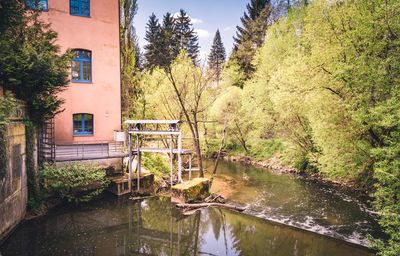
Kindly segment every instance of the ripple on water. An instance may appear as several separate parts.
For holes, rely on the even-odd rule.
[[[333,188],[315,181],[289,175],[279,175],[272,173],[265,169],[244,166],[236,163],[220,162],[213,188],[218,187],[218,182],[223,182],[230,179],[233,186],[227,199],[246,206],[246,213],[268,220],[288,225],[362,245],[369,245],[366,237],[369,232],[377,237],[384,237],[376,220],[376,215],[366,204],[350,194],[342,193]],[[246,173],[248,183],[242,181],[243,173]],[[218,175],[223,176],[223,180],[219,179]],[[232,182],[232,180],[236,180],[239,182]]]

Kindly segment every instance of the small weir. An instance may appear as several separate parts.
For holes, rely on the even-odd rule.
[[[128,125],[128,147],[129,153],[128,166],[129,174],[110,178],[111,184],[109,191],[119,196],[134,192],[141,194],[152,194],[154,191],[153,182],[154,184],[154,174],[142,174],[142,164],[141,155],[143,152],[154,153],[166,153],[170,155],[170,183],[172,187],[172,200],[175,202],[184,202],[197,199],[203,199],[209,195],[209,179],[197,179],[192,182],[192,155],[193,151],[191,148],[187,149],[183,148],[182,137],[182,133],[177,126],[182,122],[178,120],[129,120],[124,123]],[[182,176],[182,156],[188,156],[189,174],[187,182],[183,181]],[[144,147],[145,136],[148,137],[146,141],[156,141],[157,137],[166,139],[163,144],[163,148],[155,146],[154,143],[149,147]],[[173,157],[175,153],[178,159],[177,170],[177,184],[174,185],[174,168]],[[133,137],[136,137],[136,145],[133,144]],[[135,157],[138,159],[134,162]]]

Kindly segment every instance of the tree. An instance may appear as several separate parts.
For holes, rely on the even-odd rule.
[[[160,46],[161,36],[161,29],[156,16],[154,13],[152,13],[146,26],[147,30],[146,31],[145,39],[148,43],[148,44],[144,46],[145,51],[144,55],[146,59],[146,61],[145,65],[147,69],[152,70],[155,66],[159,66],[161,62],[159,56],[161,52]]]
[[[196,66],[185,51],[184,49],[176,58],[172,64],[164,68],[156,68],[151,72],[147,72],[144,77],[144,83],[148,94],[148,105],[147,110],[152,117],[157,119],[178,119],[184,121],[183,131],[191,133],[196,154],[198,158],[200,171],[200,175],[203,176],[201,144],[200,141],[200,125],[205,119],[206,111],[211,104],[215,96],[213,89],[209,86],[210,78],[206,76],[202,69]]]
[[[173,16],[169,12],[164,16],[163,21],[163,23],[161,29],[161,36],[159,44],[160,46],[160,61],[159,66],[162,67],[166,67],[170,65],[179,53],[174,51],[176,48],[178,44],[176,36],[176,31],[175,20]]]
[[[140,67],[140,55],[135,29],[133,26],[133,19],[137,12],[137,0],[120,0],[120,26],[121,68],[122,106],[122,111],[126,117],[130,112],[134,111],[133,106],[138,97],[140,93],[140,89],[136,80],[139,67]]]
[[[199,52],[198,38],[193,28],[189,17],[182,8],[176,18],[168,12],[164,16],[162,25],[159,24],[158,20],[154,14],[151,15],[147,25],[146,37],[145,38],[148,43],[145,47],[146,66],[148,70],[153,70],[156,66],[164,68],[168,66],[172,63],[182,50],[184,50],[192,60],[196,64]]]
[[[217,31],[214,38],[213,43],[210,54],[208,57],[208,63],[209,69],[211,69],[215,75],[216,80],[219,82],[221,78],[221,74],[224,61],[225,63],[226,56],[225,49],[222,42],[219,30],[217,30]]]
[[[234,49],[230,58],[235,58],[246,75],[246,79],[250,78],[252,73],[254,72],[254,67],[251,63],[256,50],[263,44],[266,31],[268,27],[272,22],[271,19],[272,9],[270,0],[252,0],[247,6],[247,13],[245,12],[243,17],[241,17],[241,22],[243,27],[237,25],[237,32],[234,38]]]
[[[59,46],[53,44],[57,38],[57,33],[50,29],[50,24],[45,23],[39,19],[40,10],[27,10],[21,1],[11,0],[4,0],[1,2],[0,15],[0,82],[4,89],[12,92],[16,98],[26,102],[28,117],[37,124],[39,124],[53,117],[61,111],[62,99],[58,98],[57,93],[65,89],[69,81],[69,77],[68,68],[73,56],[69,52],[59,55]]]
[[[194,31],[191,23],[191,19],[182,8],[179,13],[175,19],[175,34],[177,42],[177,46],[175,48],[175,52],[176,56],[184,49],[195,64],[198,62],[199,47],[198,42],[198,37]]]

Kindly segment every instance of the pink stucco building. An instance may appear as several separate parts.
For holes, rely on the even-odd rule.
[[[119,0],[39,0],[39,6],[43,11],[41,15],[43,19],[51,24],[52,29],[59,33],[56,44],[60,45],[63,52],[68,49],[73,49],[75,57],[71,64],[71,81],[67,90],[61,93],[60,97],[65,100],[64,111],[55,117],[55,145],[67,145],[83,143],[102,143],[114,141],[114,130],[121,130],[121,101],[120,78],[119,19]],[[27,0],[27,6],[32,5],[32,8],[38,8],[34,0]]]

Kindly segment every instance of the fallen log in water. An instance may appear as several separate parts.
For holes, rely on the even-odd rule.
[[[241,207],[233,205],[228,204],[216,203],[197,203],[195,204],[177,204],[177,207],[182,208],[199,208],[213,206],[222,207],[239,211],[243,211],[246,209],[243,207]]]
[[[139,196],[137,197],[129,197],[130,200],[139,200],[151,198],[155,197],[157,196]]]

